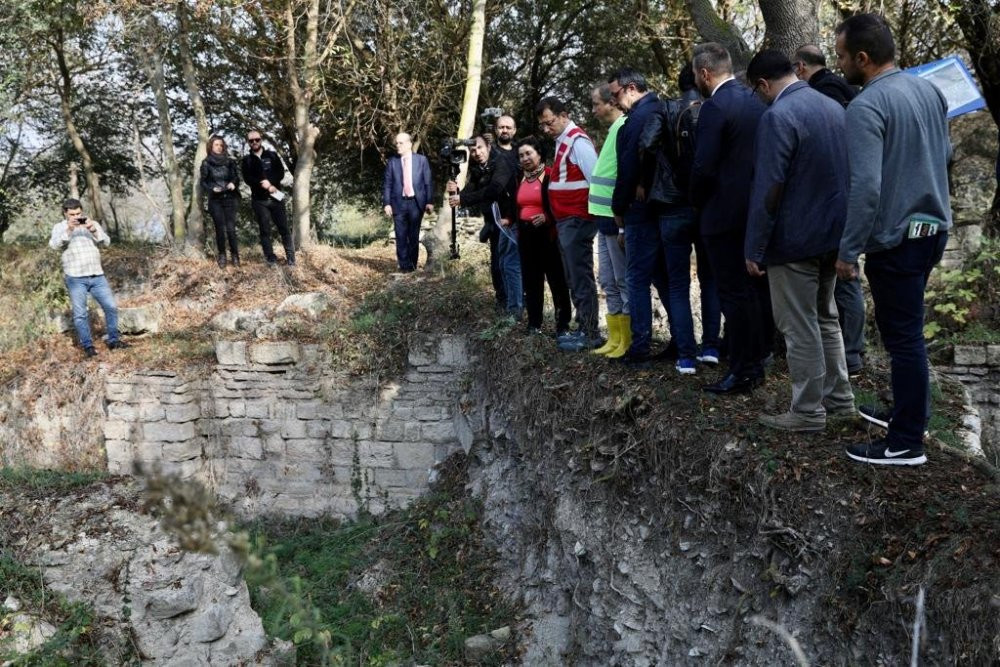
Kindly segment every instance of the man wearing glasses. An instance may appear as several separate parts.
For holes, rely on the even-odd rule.
[[[242,160],[242,177],[251,190],[251,203],[258,225],[263,253],[268,266],[274,266],[277,261],[272,244],[272,221],[278,230],[285,250],[286,261],[289,266],[295,266],[295,258],[294,245],[290,227],[288,223],[283,193],[280,189],[281,181],[285,175],[285,169],[281,159],[275,151],[264,149],[261,132],[253,130],[246,135],[250,151]]]

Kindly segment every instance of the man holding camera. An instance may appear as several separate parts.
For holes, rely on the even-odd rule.
[[[497,298],[497,306],[516,319],[520,318],[523,307],[523,296],[520,261],[516,237],[516,208],[517,172],[512,161],[500,155],[498,150],[494,150],[483,135],[475,136],[470,152],[472,161],[469,171],[469,181],[460,194],[456,181],[450,180],[447,184],[450,206],[454,208],[473,206],[479,207],[484,218],[484,230],[489,229],[491,234],[491,271]],[[494,258],[500,274],[493,273]],[[495,235],[496,245],[492,242]]]
[[[272,245],[272,221],[279,231],[285,251],[286,261],[289,266],[295,266],[295,254],[291,228],[288,222],[283,193],[279,189],[285,174],[283,162],[275,151],[264,149],[261,132],[252,129],[247,136],[250,152],[243,158],[241,166],[243,178],[251,190],[251,205],[258,224],[262,249],[267,265],[273,267],[277,261]]]
[[[104,274],[101,262],[99,246],[110,246],[110,238],[97,222],[83,215],[81,202],[77,199],[66,199],[62,206],[64,220],[55,225],[50,236],[49,246],[56,250],[62,250],[62,261],[65,283],[71,300],[73,320],[80,344],[88,358],[97,356],[91,334],[87,304],[87,294],[92,295],[102,308],[105,316],[108,348],[113,350],[129,347],[120,338],[117,323],[117,307],[109,284]]]

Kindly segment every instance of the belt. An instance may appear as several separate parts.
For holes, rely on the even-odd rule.
[[[402,196],[401,198],[404,200],[413,200],[417,197],[413,196],[408,197],[406,196]]]

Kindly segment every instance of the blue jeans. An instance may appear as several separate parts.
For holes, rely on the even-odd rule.
[[[660,238],[665,256],[668,281],[668,308],[672,333],[677,345],[678,355],[681,359],[694,359],[697,353],[690,297],[690,259],[693,246],[699,234],[693,209],[686,207],[669,210],[658,217]],[[714,280],[707,284],[701,283],[703,309],[707,303],[710,312],[702,317],[706,332],[714,330],[714,335],[710,333],[703,340],[717,340],[720,315]]]
[[[934,236],[918,239],[905,239],[897,246],[888,250],[867,254],[865,268],[874,303],[875,318],[885,347],[890,356],[893,406],[887,441],[895,447],[922,449],[922,436],[930,416],[929,368],[924,334],[924,291],[932,268],[942,258],[949,234],[942,232]]]
[[[65,282],[71,300],[73,321],[81,347],[85,348],[93,347],[87,304],[87,294],[91,294],[101,307],[105,315],[107,334],[107,340],[109,344],[119,342],[117,307],[110,286],[104,275],[77,277],[65,276]]]
[[[524,307],[520,257],[517,241],[509,238],[508,234],[517,239],[518,230],[516,225],[512,225],[500,232],[498,242],[499,264],[506,296],[506,306],[508,314],[519,317]]]
[[[629,354],[635,356],[649,355],[652,335],[652,307],[650,286],[656,282],[661,300],[667,296],[668,290],[662,272],[663,254],[659,226],[649,214],[644,204],[634,203],[625,217],[626,271],[626,286],[628,291],[632,338]]]

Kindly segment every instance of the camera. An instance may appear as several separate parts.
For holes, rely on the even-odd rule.
[[[504,109],[497,107],[489,107],[482,111],[480,115],[480,119],[484,127],[484,132],[493,136],[496,122],[500,116],[504,115]]]
[[[446,138],[439,153],[442,160],[448,164],[458,166],[468,161],[469,153],[468,148],[476,145],[474,139],[464,139]]]

